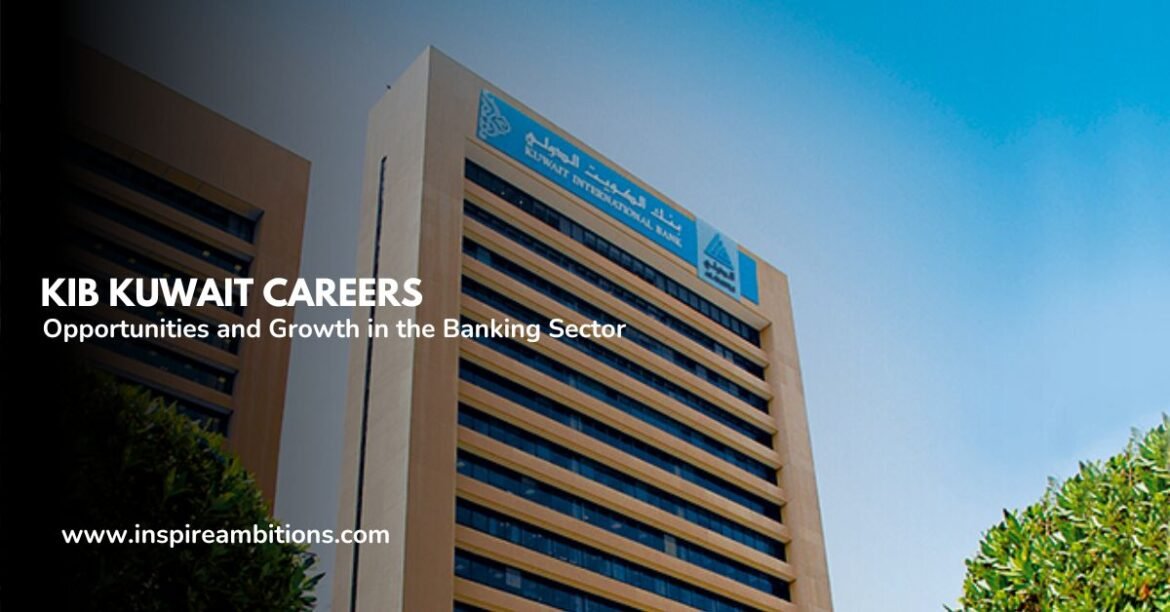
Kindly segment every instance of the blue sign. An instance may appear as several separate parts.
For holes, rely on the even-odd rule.
[[[755,295],[755,262],[751,261],[751,294],[741,288],[739,270],[749,269],[740,261],[751,258],[738,251],[736,243],[719,234],[724,251],[717,257],[706,252],[711,244],[703,243],[704,253],[700,256],[696,222],[680,211],[669,205],[487,90],[482,90],[476,131],[479,139],[626,225],[696,268],[701,277],[738,299],[741,294],[750,299]],[[714,261],[712,277],[705,276],[700,262]],[[714,282],[715,277],[722,279],[722,284]]]
[[[477,137],[608,214],[693,265],[695,261],[695,226],[691,219],[601,163],[566,140],[487,91],[483,91],[481,95]]]
[[[757,272],[756,260],[741,251],[738,253],[740,282],[739,288],[741,296],[756,304],[759,304]]]
[[[737,244],[731,239],[701,220],[697,224],[698,243],[702,249],[698,255],[697,270],[699,276],[705,281],[735,298],[739,299],[740,295],[739,262],[740,258]]]

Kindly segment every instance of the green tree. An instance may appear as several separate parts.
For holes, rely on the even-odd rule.
[[[994,611],[1048,611],[1052,610],[1115,611],[1170,610],[1170,420],[1164,416],[1162,424],[1143,435],[1136,430],[1126,450],[1104,462],[1081,463],[1078,473],[1063,483],[1051,482],[1043,500],[1021,511],[1004,511],[1004,520],[986,533],[978,553],[966,562],[967,572],[961,604],[965,610]]]
[[[140,388],[116,384],[106,376],[85,372],[67,382],[62,433],[70,464],[64,485],[69,519],[62,529],[173,529],[252,529],[253,525],[268,526],[273,520],[256,484],[234,455],[224,449],[224,438],[201,428]],[[64,596],[77,601],[77,607],[99,610],[310,610],[316,602],[312,592],[321,575],[310,575],[314,559],[304,546],[271,542],[262,544],[178,544],[174,546],[142,544],[75,544],[64,547],[65,572],[74,588]]]

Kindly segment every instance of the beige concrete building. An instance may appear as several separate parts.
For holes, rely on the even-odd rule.
[[[71,255],[81,276],[95,277],[258,278],[298,276],[310,162],[154,81],[88,48],[72,47],[69,66],[70,134],[64,146],[70,183],[62,194],[70,206]],[[255,476],[270,504],[274,501],[287,370],[291,340],[266,337],[227,341],[213,336],[205,339],[104,340],[85,345],[95,361],[122,379],[142,384],[178,404],[180,409],[228,436],[229,444]],[[134,322],[237,323],[277,317],[292,318],[292,310],[269,307],[254,286],[246,308],[87,308],[82,316]]]
[[[832,605],[788,283],[784,274],[486,81],[434,50],[425,52],[370,112],[357,275],[422,279],[423,303],[417,307],[360,310],[355,317],[388,324],[408,317],[419,323],[497,324],[496,331],[474,326],[477,337],[389,338],[353,342],[339,528],[389,528],[392,545],[340,546],[334,576],[334,610],[806,610],[831,611]],[[622,329],[621,337],[554,337],[558,326],[595,322]]]

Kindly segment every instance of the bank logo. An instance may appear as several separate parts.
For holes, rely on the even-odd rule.
[[[482,139],[492,138],[505,135],[511,132],[511,125],[499,108],[493,95],[485,90],[481,94],[478,122],[478,136]]]
[[[741,292],[738,264],[739,258],[737,243],[702,220],[697,220],[698,244],[705,244],[703,251],[699,254],[697,270],[700,277],[705,281],[739,300]]]
[[[736,265],[732,261],[724,242],[723,236],[717,233],[710,240],[704,251],[705,255],[711,259],[727,268],[732,268]]]

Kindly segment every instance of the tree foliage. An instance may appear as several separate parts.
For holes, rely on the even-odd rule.
[[[966,562],[967,572],[961,604],[965,609],[984,611],[1115,610],[1119,611],[1170,610],[1170,419],[1164,417],[1161,425],[1143,435],[1136,432],[1125,451],[1103,462],[1082,463],[1077,474],[1063,483],[1052,483],[1041,501],[1021,511],[1005,511],[1003,521],[986,533],[978,553]]]
[[[223,437],[207,431],[139,388],[116,384],[105,376],[83,373],[69,392],[63,434],[70,463],[65,488],[70,519],[63,529],[173,529],[251,529],[255,524],[266,528],[273,520],[257,485],[235,456],[225,450]],[[69,594],[87,609],[147,611],[179,609],[198,610],[306,610],[314,605],[313,589],[320,576],[309,574],[314,560],[303,545],[270,542],[261,544],[178,544],[174,546],[142,544],[77,544],[66,547],[64,558],[75,591]]]

